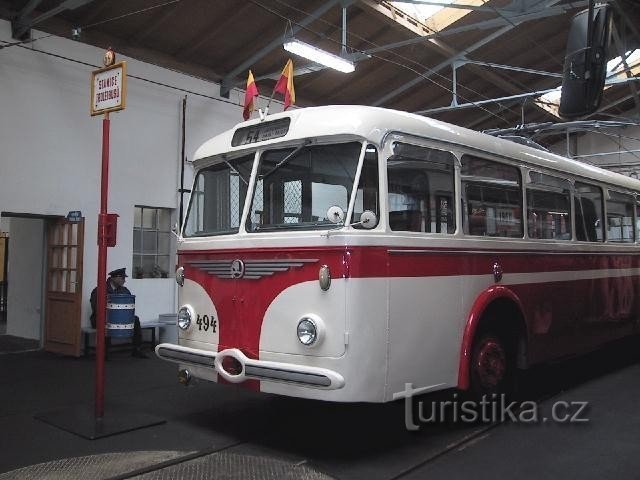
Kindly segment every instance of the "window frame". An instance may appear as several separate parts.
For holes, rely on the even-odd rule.
[[[526,234],[526,239],[536,241],[552,241],[567,242],[575,240],[575,224],[574,194],[574,181],[562,175],[558,172],[550,172],[535,168],[528,167],[525,172],[526,179],[523,190],[526,214],[525,220]],[[529,220],[529,211],[530,207],[529,196],[530,191],[542,192],[546,191],[560,193],[555,190],[553,186],[547,186],[547,188],[542,184],[535,184],[530,177],[532,173],[550,177],[560,182],[566,182],[567,186],[567,194],[569,214],[568,222],[571,230],[570,237],[565,239],[556,237],[552,238],[544,238],[531,236]],[[534,188],[531,185],[539,185]]]
[[[604,212],[606,224],[605,235],[606,233],[606,241],[616,244],[635,244],[639,242],[637,227],[637,209],[638,201],[637,194],[613,188],[606,188],[606,193],[603,198],[605,206],[605,212]],[[632,207],[632,226],[631,230],[633,235],[631,241],[617,240],[611,240],[609,237],[609,202],[614,203],[611,199],[611,194],[630,197],[631,202],[627,204]],[[624,225],[620,227],[623,229]]]
[[[485,152],[468,151],[464,151],[460,157],[460,168],[459,172],[460,182],[460,193],[458,197],[460,200],[462,208],[461,215],[462,224],[460,230],[465,237],[472,238],[483,238],[498,239],[503,241],[508,240],[523,240],[527,239],[526,234],[527,230],[525,224],[526,220],[525,216],[526,198],[522,166],[516,163],[514,158],[513,162],[497,160],[490,154]],[[465,158],[469,158],[495,164],[501,166],[510,168],[517,173],[519,191],[517,197],[519,199],[520,215],[520,236],[483,235],[477,235],[470,233],[470,227],[468,210],[468,201],[466,193],[466,185],[467,181],[463,178],[463,171]],[[471,184],[481,185],[483,182],[467,182]],[[497,179],[498,183],[501,180]]]
[[[175,208],[159,207],[144,205],[134,205],[134,218],[132,230],[133,237],[132,250],[132,278],[141,279],[174,278],[175,273],[172,267],[175,263],[175,241],[172,232],[172,226],[175,218],[176,212]],[[144,270],[145,258],[155,257],[154,265],[158,267],[160,274],[159,276],[154,275],[148,276]],[[155,233],[155,249],[154,253],[145,253],[144,238],[146,233]],[[145,211],[153,210],[155,219],[153,227],[144,227],[144,217]],[[160,253],[160,234],[166,234],[168,239],[167,246],[168,251]],[[161,211],[165,212],[168,216],[169,223],[166,230],[160,224]],[[159,257],[166,257],[168,263],[166,272],[160,270]],[[140,224],[136,226],[136,215],[137,209],[140,209]],[[140,234],[139,243],[139,250],[136,250],[136,235]],[[137,272],[138,267],[142,272],[141,277]],[[138,257],[140,261],[139,265],[136,261]]]
[[[605,196],[606,188],[601,184],[590,179],[585,179],[580,177],[574,178],[572,195],[573,201],[574,232],[574,240],[583,244],[602,244],[607,242],[607,229],[603,227],[606,217],[606,205]],[[577,193],[577,185],[579,184],[596,188],[600,190],[600,208],[601,216],[599,217],[602,235],[602,240],[590,240],[588,239],[584,240],[578,239],[578,209],[576,208],[576,200],[581,197]]]
[[[289,228],[278,228],[287,222],[264,228],[251,227],[254,203],[258,182],[263,179],[259,178],[263,156],[270,152],[292,149],[292,151],[302,148],[312,148],[333,147],[346,144],[358,144],[360,149],[358,156],[352,184],[327,183],[336,186],[341,185],[346,188],[347,200],[345,215],[346,219],[350,213],[358,185],[361,165],[367,144],[365,139],[351,138],[345,140],[331,139],[334,141],[324,142],[312,142],[278,145],[270,145],[258,150],[252,176],[251,187],[247,194],[245,205],[246,217],[242,223],[243,233],[256,234],[268,232],[281,231],[290,233],[295,231],[306,232],[317,230],[335,229],[335,224],[304,225],[310,222],[302,222],[303,228],[295,228],[296,223],[291,223]],[[313,183],[318,183],[311,180],[307,171],[303,177],[295,176],[283,176],[282,189],[284,195],[284,184],[290,181],[302,181],[302,210],[301,217],[310,212],[305,210],[311,206],[304,203],[311,198]],[[263,196],[264,194],[264,181],[263,183]]]
[[[254,150],[249,152],[244,151],[229,157],[224,156],[216,161],[200,168],[195,172],[188,203],[181,230],[181,234],[183,238],[202,238],[237,234],[243,231],[243,224],[247,199],[253,196],[255,188],[251,183],[256,165],[256,154],[260,151]],[[240,196],[239,209],[239,226],[236,228],[198,234],[186,234],[186,230],[188,226],[193,210],[196,197],[203,194],[203,192],[195,188],[200,177],[204,172],[211,171],[229,169],[227,162],[233,162],[241,159],[245,157],[251,157],[251,166],[247,180],[249,183],[244,193],[245,197],[242,201],[242,179],[239,178],[239,192]]]
[[[384,177],[383,181],[385,186],[384,190],[385,198],[383,205],[386,205],[386,227],[389,232],[396,234],[414,234],[424,236],[429,236],[433,235],[447,237],[457,236],[461,230],[461,222],[458,214],[457,201],[459,194],[458,174],[460,161],[457,153],[443,145],[436,143],[427,142],[426,138],[424,143],[420,141],[422,139],[398,135],[390,141],[385,157],[384,166]],[[443,192],[442,190],[428,191],[429,200],[433,197],[436,201],[448,193],[451,212],[449,217],[453,224],[453,232],[447,232],[393,229],[391,225],[390,191],[389,188],[389,160],[396,155],[394,151],[397,144],[402,144],[407,146],[421,149],[432,150],[449,154],[453,162],[453,168],[451,178],[451,188],[450,192]],[[439,212],[439,206],[437,202],[432,209],[430,200],[427,208],[429,219],[433,216],[437,227],[437,212]],[[428,164],[427,160],[416,159],[414,161],[421,161]]]

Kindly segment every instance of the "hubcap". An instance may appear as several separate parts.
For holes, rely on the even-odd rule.
[[[496,388],[505,376],[506,368],[506,354],[501,344],[497,341],[493,339],[487,339],[479,348],[475,365],[481,385],[485,388]]]

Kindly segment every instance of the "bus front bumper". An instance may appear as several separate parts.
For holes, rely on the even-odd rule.
[[[240,383],[250,379],[271,381],[327,390],[336,390],[342,388],[345,383],[344,378],[338,373],[329,369],[278,362],[257,360],[248,358],[238,349],[234,348],[216,352],[166,343],[156,345],[155,352],[159,358],[184,365],[190,365],[212,369],[226,380],[232,383]],[[224,368],[230,358],[231,364],[239,368],[234,368],[233,373]]]

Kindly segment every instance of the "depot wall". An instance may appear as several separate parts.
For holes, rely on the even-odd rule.
[[[65,215],[71,210],[81,210],[85,218],[83,298],[84,324],[88,323],[89,295],[97,280],[97,216],[99,209],[102,118],[89,116],[90,72],[95,68],[39,52],[35,49],[97,66],[101,63],[103,50],[59,37],[50,37],[33,43],[33,48],[17,47],[0,49],[0,212],[27,213],[41,215]],[[180,162],[181,104],[184,92],[129,77],[126,111],[111,114],[111,154],[109,211],[119,214],[117,247],[109,249],[108,270],[124,266],[131,272],[132,259],[134,206],[139,205],[177,209]],[[218,98],[219,86],[119,55],[118,60],[128,60],[128,74],[216,98],[212,99],[187,93],[187,137],[186,154],[188,159],[202,142],[242,120],[239,92],[233,91],[229,100]],[[175,310],[175,282],[171,279],[129,279],[128,286],[138,297],[138,314],[144,319]],[[28,254],[28,250],[13,242],[9,260],[9,282],[18,275],[16,259]],[[0,21],[0,40],[12,41],[9,22]],[[187,187],[192,178],[191,170],[186,168]],[[33,31],[33,37],[45,36],[42,32]]]

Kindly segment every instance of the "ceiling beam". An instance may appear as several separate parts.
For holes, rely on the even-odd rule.
[[[29,29],[30,22],[28,17],[39,5],[44,0],[29,0],[13,19],[12,22],[12,38],[20,40],[25,40],[25,35]]]
[[[608,110],[618,107],[621,104],[625,102],[634,98],[634,94],[629,94],[613,101],[604,106],[602,106],[595,112],[584,117],[586,119],[590,118]]]
[[[442,62],[433,68],[428,70],[419,76],[410,81],[405,83],[372,102],[371,106],[381,106],[423,81],[428,79],[443,69],[450,66],[456,61],[461,60],[469,54],[491,42],[514,28],[513,26],[508,25],[487,36],[480,41],[468,47],[464,50],[459,52],[455,55]]]
[[[522,85],[517,85],[512,82],[508,81],[493,71],[484,69],[480,67],[483,62],[477,62],[466,59],[460,62],[464,62],[468,67],[472,71],[481,78],[483,78],[493,83],[494,85],[512,95],[520,93],[527,88]],[[452,47],[437,39],[425,45],[442,55],[452,57],[458,54]],[[451,99],[453,105],[457,104],[457,95],[466,101],[465,96],[452,93],[455,96]],[[496,64],[484,64],[491,67],[496,67]],[[517,67],[498,66],[509,68],[516,70]],[[540,106],[536,105],[535,108],[543,110]],[[535,70],[535,73],[540,74],[541,72]],[[561,74],[556,75],[561,78]],[[472,94],[477,92],[471,92]]]
[[[429,41],[428,44],[433,45],[450,55],[450,58],[442,62],[432,69],[428,70],[419,76],[395,89],[374,101],[372,105],[377,106],[381,106],[418,84],[436,74],[441,70],[452,65],[455,62],[465,59],[467,55],[487,45],[519,25],[531,19],[528,15],[524,21],[522,16],[518,16],[513,19],[507,18],[493,19],[500,20],[508,24],[486,36],[481,40],[459,52],[456,52],[445,44],[436,40]],[[553,10],[553,6],[561,0],[552,0],[546,3],[547,8],[539,12]],[[494,81],[497,81],[498,76],[492,73]]]
[[[91,2],[94,0],[66,0],[50,10],[44,12],[32,19],[28,17],[38,6],[42,0],[29,0],[12,24],[12,37],[16,39],[24,39],[32,27],[66,10],[73,10]]]
[[[237,81],[236,77],[242,73],[275,49],[281,46],[283,42],[282,36],[278,36],[264,47],[241,63],[225,75],[223,79],[221,87],[221,95],[228,95],[229,91],[234,86]],[[292,25],[292,34],[294,35],[303,28],[309,25],[326,13],[332,8],[336,7],[345,8],[356,0],[328,0],[320,7],[308,16]]]
[[[587,0],[583,0],[566,5],[541,9],[521,15],[520,14],[506,17],[504,16],[458,27],[451,28],[430,34],[413,38],[406,40],[365,50],[363,53],[370,54],[381,52],[416,44],[423,43],[431,39],[443,37],[475,30],[486,30],[514,24],[518,25],[525,22],[560,15],[567,13],[570,9],[583,7],[588,5]]]
[[[44,0],[29,0],[20,11],[17,16],[17,18],[23,20],[27,18],[38,6]]]
[[[622,41],[620,37],[617,29],[615,25],[612,25],[611,33],[614,40],[613,44],[614,43],[617,48],[619,56],[620,56],[622,65],[626,71],[627,78],[633,77],[633,73],[628,64],[627,59],[627,55]],[[634,82],[630,82],[629,87],[634,99],[636,114],[640,114],[640,100],[638,95],[638,91]]]
[[[398,3],[404,3],[420,5],[441,6],[445,8],[459,9],[476,11],[496,13],[497,11],[509,14],[514,11],[504,7],[500,8],[496,8],[488,6],[482,5],[477,5],[457,3],[452,3],[446,4],[442,2],[435,1],[421,0],[394,0]]]
[[[82,42],[105,50],[109,45],[120,55],[127,56],[145,63],[190,76],[197,79],[217,84],[222,77],[219,73],[210,68],[192,63],[187,63],[183,60],[161,52],[146,47],[130,45],[123,39],[96,29],[88,29],[83,31]],[[56,16],[46,23],[46,32],[60,37],[67,38],[74,24]],[[215,88],[211,95],[218,93]]]

